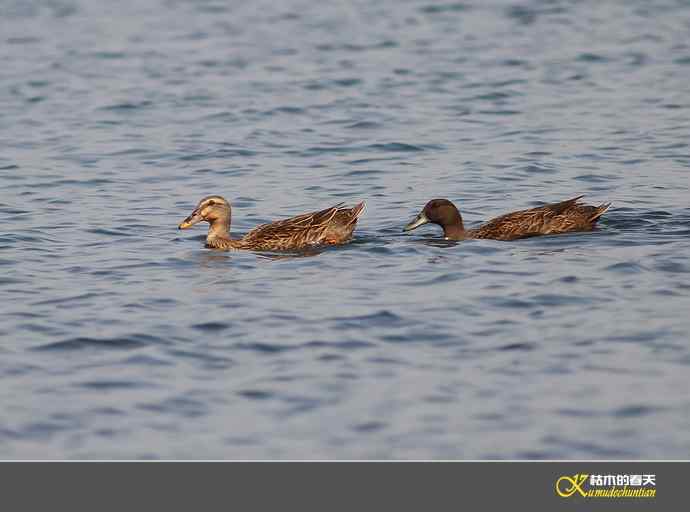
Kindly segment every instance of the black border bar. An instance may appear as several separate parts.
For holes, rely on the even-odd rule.
[[[337,510],[411,511],[526,510],[686,510],[689,462],[634,462],[270,462],[0,462],[0,488],[2,492],[2,509],[7,511],[48,510],[128,511],[133,510],[197,511],[212,510],[317,510],[321,512]],[[563,476],[575,480],[575,475],[591,475],[640,474],[655,475],[655,498],[584,498],[577,492],[568,497],[560,497],[556,491],[556,481]]]

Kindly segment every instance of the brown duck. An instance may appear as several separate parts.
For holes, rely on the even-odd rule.
[[[178,225],[179,229],[186,229],[201,221],[210,223],[205,246],[211,248],[231,250],[274,251],[299,250],[318,245],[326,245],[341,244],[348,241],[351,237],[358,219],[365,209],[364,201],[351,208],[344,208],[341,204],[316,212],[308,213],[279,221],[258,226],[239,239],[231,239],[229,233],[231,221],[231,204],[221,196],[213,195],[202,199],[191,214]]]
[[[577,202],[584,196],[579,196],[575,198],[530,209],[509,213],[493,219],[475,229],[465,229],[460,213],[454,204],[446,199],[436,199],[429,201],[415,219],[404,227],[404,231],[409,231],[428,223],[437,224],[443,228],[445,238],[450,240],[479,239],[511,240],[535,236],[580,231],[589,231],[593,229],[597,221],[609,208],[610,202],[595,207]]]

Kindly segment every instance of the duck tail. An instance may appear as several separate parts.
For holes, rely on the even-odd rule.
[[[595,213],[587,220],[590,222],[594,222],[598,220],[609,208],[611,205],[610,201],[609,203],[604,203],[597,207]]]
[[[577,205],[578,201],[585,196],[581,195],[570,199],[556,203],[549,204],[539,208],[539,209],[544,208],[552,215],[559,215],[563,213],[573,207]]]
[[[356,222],[360,216],[365,212],[366,206],[364,201],[362,201],[352,208],[350,211],[351,218],[348,224],[352,224]]]

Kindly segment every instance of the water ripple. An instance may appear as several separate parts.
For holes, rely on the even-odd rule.
[[[157,344],[163,342],[158,337],[142,334],[137,334],[126,337],[106,338],[76,337],[45,344],[34,347],[33,349],[39,351],[68,351],[88,349],[96,349],[123,350],[141,348],[153,344]]]
[[[690,449],[686,426],[690,274],[688,87],[687,9],[680,3],[543,2],[391,1],[324,4],[308,0],[295,5],[151,0],[114,8],[103,0],[0,2],[3,27],[0,138],[0,300],[0,383],[4,392],[0,458],[224,458],[537,459],[674,458]],[[233,203],[232,233],[236,236],[261,223],[341,202],[368,201],[351,244],[294,254],[219,252],[204,248],[206,225],[179,232],[177,225],[204,195],[221,194]],[[403,234],[402,228],[430,198],[447,197],[457,204],[468,227],[503,214],[582,194],[593,204],[614,203],[593,232],[503,242],[488,240],[445,241],[436,225]],[[85,30],[67,30],[74,20]]]

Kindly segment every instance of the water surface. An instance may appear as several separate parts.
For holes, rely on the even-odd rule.
[[[0,5],[0,302],[0,458],[469,459],[510,458],[687,458],[690,451],[690,400],[688,393],[690,311],[690,95],[690,8],[686,2],[432,1],[282,2],[11,0]],[[214,252],[203,248],[204,228],[178,232],[175,228],[202,196],[218,193],[234,202],[233,231],[241,233],[257,224],[338,203],[368,201],[353,243],[309,257],[270,258],[259,254]],[[614,202],[596,232],[505,242],[488,241],[442,242],[434,226],[403,234],[401,228],[429,198],[446,196],[457,203],[469,226],[501,213],[584,194],[591,203]]]

